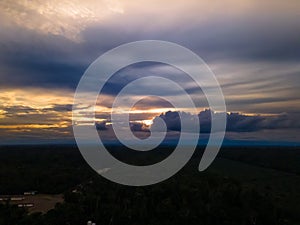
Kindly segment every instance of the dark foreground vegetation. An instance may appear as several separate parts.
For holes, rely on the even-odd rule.
[[[207,171],[200,173],[196,170],[202,153],[200,148],[187,166],[173,177],[159,184],[145,187],[129,187],[116,184],[106,180],[93,172],[84,161],[76,147],[72,146],[12,146],[0,148],[0,195],[19,194],[29,190],[36,190],[40,193],[55,194],[64,193],[64,203],[57,204],[55,208],[44,214],[40,213],[28,214],[27,210],[8,203],[0,204],[0,225],[84,225],[89,219],[100,225],[136,224],[141,225],[187,224],[220,225],[289,225],[300,224],[300,161],[300,151],[296,148],[233,148],[223,149],[213,164]],[[110,150],[120,159],[140,163],[145,162],[149,155],[136,155],[132,158],[127,158],[132,154],[124,153],[118,147],[114,147]],[[172,151],[167,148],[162,148],[151,160],[160,160]]]

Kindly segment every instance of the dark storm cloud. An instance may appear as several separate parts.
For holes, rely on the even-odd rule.
[[[157,62],[140,62],[128,66],[120,70],[111,77],[105,84],[101,92],[101,94],[111,95],[114,96],[120,92],[126,85],[140,78],[151,76],[164,77],[164,78],[172,80],[176,82],[189,93],[191,94],[197,90],[199,94],[199,88],[191,78],[186,74],[180,70],[172,66],[163,63]],[[149,82],[141,82],[139,87],[134,88],[130,89],[129,95],[144,95],[147,90],[155,85],[158,86],[164,83],[154,83],[149,86]],[[166,87],[160,89],[156,89],[156,95],[161,96],[174,96],[181,92]],[[160,102],[165,105],[162,101]],[[192,84],[192,87],[189,86]],[[196,86],[196,88],[193,87]]]
[[[87,28],[83,33],[86,44],[90,47],[103,44],[106,46],[112,46],[132,41],[144,39],[159,39],[176,42],[185,46],[196,52],[205,59],[221,59],[252,60],[264,60],[275,61],[290,60],[294,61],[300,59],[300,47],[299,43],[300,35],[300,18],[294,12],[289,15],[288,12],[283,11],[278,14],[272,12],[261,11],[257,10],[257,12],[240,14],[238,18],[230,17],[220,17],[212,18],[204,23],[196,20],[192,21],[179,21],[177,25],[162,28],[158,25],[156,29],[144,29],[133,23],[131,27],[126,26],[126,20],[115,23],[110,27],[101,25]]]
[[[14,125],[39,124],[50,124],[48,125],[55,124],[63,122],[67,124],[71,124],[71,120],[68,115],[71,110],[71,104],[55,104],[55,105],[43,108],[38,108],[27,106],[20,105],[4,106],[0,107],[0,111],[5,112],[1,114],[3,118],[0,123],[0,125],[9,126],[10,125]]]
[[[37,110],[31,107],[27,106],[17,105],[13,105],[15,106],[1,107],[0,108],[0,109],[5,111],[5,115],[8,116],[12,116],[16,114],[17,113],[30,113],[37,112]]]
[[[149,128],[144,124],[141,122],[130,122],[130,128],[132,132],[149,132]],[[100,122],[95,123],[96,129],[99,131],[105,131],[109,129],[110,127],[111,129],[111,125],[106,125],[108,124],[106,123],[110,121],[102,121]]]
[[[71,104],[56,104],[51,107],[49,108],[46,108],[46,110],[48,109],[53,111],[60,112],[67,112],[72,111],[72,109],[73,105]]]
[[[169,111],[165,113],[160,115],[159,117],[163,119],[165,122],[168,130],[176,131],[180,131],[181,129],[180,118],[180,114],[179,112],[175,112]],[[154,118],[153,123],[154,128],[156,124],[156,119]]]
[[[108,129],[106,125],[107,122],[105,121],[101,122],[99,122],[95,123],[96,129],[100,131],[107,130]]]
[[[289,129],[293,128],[298,129],[300,128],[300,123],[298,119],[300,113],[288,114],[283,114],[271,116],[253,115],[246,115],[238,113],[227,113],[227,124],[226,131],[231,132],[254,132],[267,129]],[[195,118],[195,116],[187,113],[181,112],[173,112],[169,111],[158,116],[165,121],[168,130],[173,131],[181,131],[180,120],[180,116]],[[200,121],[201,133],[210,133],[211,125],[211,110],[204,110],[206,111],[201,111],[198,115]],[[216,118],[222,113],[214,113]],[[155,118],[153,122],[154,127],[155,125]]]
[[[168,102],[163,99],[156,97],[149,97],[151,96],[144,98],[135,105],[134,109],[141,110],[145,110],[153,108],[173,108],[172,104]]]
[[[229,131],[240,132],[252,132],[267,129],[294,129],[292,128],[298,129],[300,128],[300,124],[297,118],[298,118],[299,114],[282,114],[274,116],[261,116],[257,115],[253,116],[245,115],[237,113],[231,113],[227,115],[227,130]]]
[[[252,104],[252,105],[257,104],[267,103],[272,102],[272,103],[281,102],[288,100],[298,100],[299,98],[298,96],[288,97],[282,97],[278,96],[280,97],[266,97],[268,98],[262,97],[258,98],[240,99],[233,99],[227,100],[227,104],[231,105],[235,104],[240,106]]]
[[[1,69],[0,78],[7,81],[2,86],[49,86],[74,88],[87,67],[97,56],[114,47],[127,42],[145,39],[160,39],[168,41],[173,41],[188,47],[207,60],[214,59],[257,61],[263,60],[268,61],[296,61],[300,59],[300,18],[283,11],[280,15],[274,13],[257,11],[259,12],[251,14],[239,15],[239,19],[229,18],[213,18],[205,23],[181,21],[175,26],[169,26],[165,28],[158,26],[154,29],[141,29],[140,24],[128,24],[127,18],[117,17],[119,23],[115,21],[110,24],[100,24],[88,27],[82,32],[83,42],[77,43],[58,35],[42,34],[21,27],[9,28],[4,27],[1,31],[0,46]],[[110,90],[118,89],[118,84],[113,83]]]
[[[215,24],[207,24],[203,27],[196,29],[191,28],[186,31],[186,37],[179,43],[182,43],[194,50],[203,57],[208,60],[214,60],[227,58],[230,59],[250,61],[257,61],[261,60],[268,61],[296,61],[300,59],[300,46],[298,43],[300,36],[300,32],[299,19],[298,24],[294,21],[291,21],[292,25],[285,26],[279,23],[276,26],[276,19],[267,24],[261,17],[261,22],[258,18],[251,21],[236,21],[232,23],[232,21],[219,21]]]
[[[28,86],[65,88],[70,88],[75,89],[81,77],[88,66],[100,55],[114,47],[114,43],[108,44],[103,43],[100,45],[91,46],[84,42],[75,42],[58,35],[44,34],[24,28],[16,26],[17,27],[2,27],[0,33],[0,79],[5,81],[5,83],[1,82],[0,86],[8,88],[11,87],[24,87]]]
[[[47,49],[40,48],[40,52],[32,52],[32,49],[29,47],[13,53],[14,56],[9,56],[1,61],[2,66],[2,70],[0,74],[0,78],[6,81],[5,83],[1,83],[0,85],[7,88],[10,87],[49,87],[64,88],[62,87],[71,88],[75,88],[86,67],[86,66],[70,60],[65,61],[68,56],[63,54],[59,55],[59,51],[54,55]],[[1,54],[6,54],[3,50]]]
[[[1,107],[0,105],[0,109],[5,111],[6,113],[6,115],[15,115],[19,113],[25,113],[30,114],[42,112],[68,112],[72,110],[72,105],[70,104],[56,104],[50,107],[46,107],[41,109],[28,106],[18,105],[14,105],[5,107]]]
[[[136,132],[140,131],[145,132],[149,132],[149,130],[143,123],[137,122],[132,122],[131,121],[130,126],[131,131]]]

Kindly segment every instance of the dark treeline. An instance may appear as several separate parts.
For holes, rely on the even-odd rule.
[[[39,146],[29,147],[1,147],[0,152],[0,194],[19,194],[29,190],[36,190],[41,193],[64,193],[65,202],[56,205],[56,207],[45,214],[38,213],[28,214],[26,210],[12,205],[8,203],[0,205],[0,225],[84,225],[89,220],[95,221],[99,225],[139,224],[156,225],[182,224],[225,225],[268,225],[272,224],[289,225],[300,224],[299,209],[292,211],[281,204],[276,193],[267,188],[259,189],[254,186],[239,180],[208,171],[200,173],[196,169],[202,152],[200,148],[192,161],[181,171],[173,177],[159,184],[143,187],[131,187],[115,184],[95,174],[84,161],[76,148],[71,146]],[[230,158],[238,157],[242,161],[251,162],[249,153],[250,149],[242,149],[240,156],[232,153],[238,149],[233,149],[232,152],[223,150],[219,156]],[[254,165],[264,163],[264,154],[256,159]],[[279,153],[275,153],[276,159],[270,160],[273,167],[279,166],[275,162]],[[121,153],[115,153],[120,159],[125,159],[127,154]],[[138,155],[135,160],[143,160],[143,155]],[[165,158],[172,150],[167,150],[163,154]],[[295,154],[299,151],[293,150]],[[288,170],[288,166],[283,169]],[[248,151],[248,155],[244,152]]]

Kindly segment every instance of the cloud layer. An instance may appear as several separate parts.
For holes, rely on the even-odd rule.
[[[300,19],[299,14],[300,2],[295,0],[281,1],[236,0],[218,1],[172,1],[90,0],[86,1],[46,0],[1,0],[0,5],[0,80],[0,124],[1,138],[29,137],[71,137],[71,116],[70,108],[73,101],[74,90],[87,67],[100,55],[114,47],[128,42],[146,39],[157,39],[175,42],[189,48],[205,60],[216,75],[224,93],[228,111],[233,113],[228,113],[228,132],[241,133],[258,133],[264,130],[291,130],[299,128],[300,99],[299,95],[300,83]],[[209,107],[202,93],[190,80],[185,79],[183,74],[166,65],[146,63],[126,67],[109,81],[102,91],[97,108],[98,120],[88,122],[99,122],[98,129],[109,132],[103,121],[108,119],[114,97],[127,83],[145,74],[160,75],[170,78],[182,84],[189,94],[196,98],[199,110]],[[147,130],[141,121],[150,120],[159,115],[167,122],[169,129],[175,131],[179,130],[178,112],[161,114],[173,108],[163,100],[147,98],[136,107],[131,119],[133,131]],[[203,133],[210,129],[209,111],[204,111],[199,114]],[[131,91],[127,97],[136,98],[137,93],[158,84],[144,84]],[[162,91],[158,93],[180,99],[176,90],[171,90],[161,84]],[[178,109],[187,117],[191,116],[187,109]]]
[[[226,131],[231,132],[253,132],[262,130],[277,129],[300,129],[299,114],[292,114],[266,115],[247,115],[239,113],[227,113],[227,124]],[[181,131],[181,118],[183,118],[192,121],[198,116],[202,133],[210,133],[211,125],[211,116],[212,112],[216,118],[223,113],[217,113],[210,110],[205,110],[200,112],[197,116],[187,113],[183,112],[169,111],[158,116],[159,117],[164,120],[166,124],[169,131]],[[156,118],[154,118],[152,126],[156,126],[155,125]]]

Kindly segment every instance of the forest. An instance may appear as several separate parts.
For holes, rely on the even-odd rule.
[[[198,172],[197,168],[203,149],[199,148],[188,164],[173,177],[161,183],[143,187],[130,187],[113,183],[96,174],[85,162],[76,147],[71,145],[59,146],[4,146],[0,148],[0,195],[19,194],[29,190],[36,190],[40,193],[55,194],[64,193],[64,202],[58,204],[46,213],[29,213],[25,208],[19,208],[8,201],[0,205],[0,225],[81,225],[90,220],[99,225],[139,224],[156,225],[182,224],[225,225],[268,225],[272,224],[291,225],[300,224],[300,197],[298,193],[300,186],[300,166],[296,163],[300,158],[300,152],[297,148],[251,147],[239,147],[223,148],[218,157],[209,169],[204,172]],[[114,146],[110,149],[117,158],[134,162],[142,162],[150,155],[132,155],[120,147]],[[165,146],[158,151],[154,152],[153,161],[166,157],[173,149]]]

